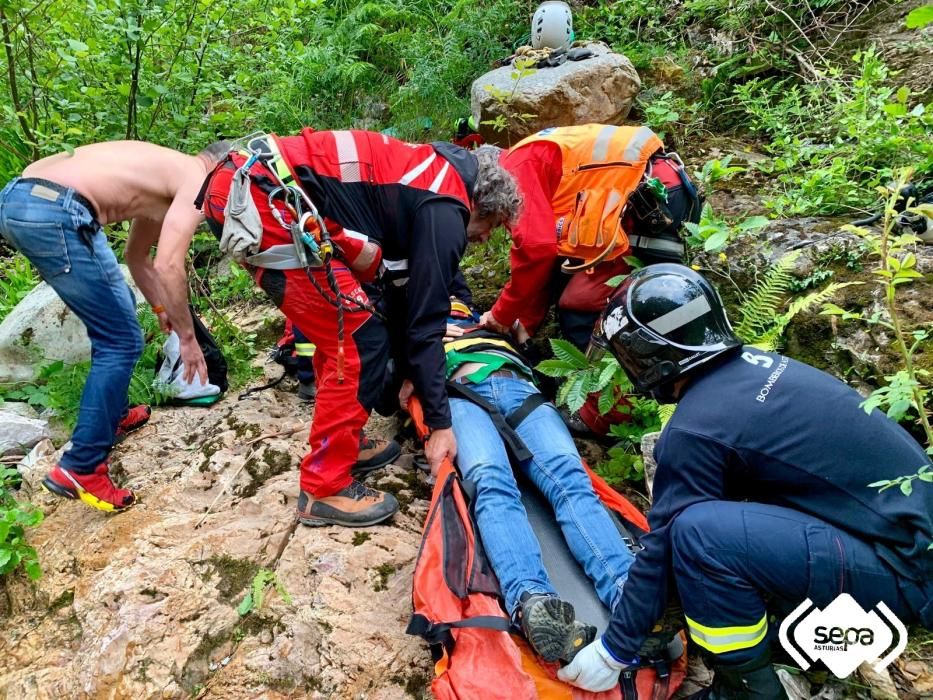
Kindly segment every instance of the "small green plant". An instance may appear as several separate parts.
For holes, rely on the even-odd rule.
[[[678,100],[670,90],[663,94],[650,99],[639,100],[639,105],[643,111],[645,123],[663,140],[666,135],[666,131],[678,124],[681,117],[677,104]]]
[[[629,420],[611,425],[609,434],[619,439],[619,443],[609,451],[609,459],[596,467],[596,471],[610,483],[643,479],[644,468],[639,447],[642,434],[661,429],[659,405],[653,400],[634,395],[631,383],[616,359],[608,353],[591,365],[584,354],[566,340],[550,339],[555,358],[542,361],[536,368],[544,375],[564,379],[556,398],[557,405],[566,405],[571,412],[578,412],[591,394],[598,392],[598,410],[602,415],[614,411],[629,416]]]
[[[30,579],[37,580],[42,574],[36,550],[26,542],[26,530],[40,524],[44,517],[42,511],[31,504],[17,500],[13,494],[13,490],[20,482],[21,478],[16,469],[0,465],[0,576],[9,574],[21,567]]]
[[[516,58],[510,76],[513,82],[511,90],[505,90],[492,85],[487,85],[483,88],[493,99],[496,105],[496,116],[489,120],[483,120],[481,124],[487,125],[497,132],[504,132],[509,140],[509,145],[511,146],[511,133],[524,125],[530,120],[536,118],[536,114],[518,112],[514,106],[515,95],[522,80],[536,72],[535,61],[528,58]]]
[[[636,482],[644,480],[644,465],[643,458],[637,450],[633,450],[628,442],[612,446],[607,452],[608,459],[601,461],[594,467],[594,471],[610,485],[617,487],[626,482]]]
[[[245,616],[261,609],[268,589],[273,588],[286,604],[291,604],[292,600],[290,595],[274,571],[262,568],[254,576],[246,595],[239,605],[237,611],[240,616]]]
[[[684,226],[689,234],[686,240],[689,246],[693,248],[701,248],[707,252],[715,252],[724,248],[727,244],[741,236],[768,225],[769,219],[763,216],[752,216],[738,222],[732,222],[715,214],[708,202],[703,208],[699,223],[685,222]]]
[[[664,416],[672,413],[673,405],[662,405],[651,399],[632,394],[626,394],[624,403],[617,402],[610,409],[629,416],[629,421],[612,423],[609,428],[609,434],[620,441],[608,450],[608,459],[597,464],[593,469],[611,485],[618,485],[622,482],[636,482],[644,480],[644,463],[641,451],[641,439],[644,434],[660,430],[664,424]]]
[[[6,400],[22,401],[27,403],[38,410],[50,409],[57,420],[67,428],[72,428],[76,420],[82,391],[90,366],[90,361],[67,365],[61,359],[40,366],[32,382],[20,383],[10,386],[0,385],[0,405]]]
[[[736,175],[746,171],[746,167],[729,165],[734,157],[730,154],[721,159],[714,159],[706,162],[697,176],[699,181],[703,185],[706,190],[712,190],[716,183],[730,180]]]
[[[9,258],[0,257],[0,322],[4,319],[21,300],[39,283],[40,279],[27,259],[19,254]]]
[[[902,476],[889,480],[880,480],[867,485],[871,488],[878,488],[880,493],[889,488],[897,487],[906,496],[910,496],[913,491],[913,485],[915,481],[929,483],[933,483],[933,469],[928,465],[923,465],[915,474]]]
[[[928,4],[923,6],[916,8],[909,13],[905,19],[905,26],[910,29],[922,29],[933,22],[933,4]]]
[[[581,408],[591,393],[600,392],[600,409],[602,413],[608,412],[615,403],[621,391],[631,390],[631,385],[615,358],[606,355],[595,365],[591,365],[584,354],[569,341],[551,338],[550,343],[554,358],[545,360],[538,364],[536,369],[547,376],[564,379],[557,393],[556,400],[557,405],[566,405],[571,412],[576,412]]]
[[[861,237],[871,256],[877,259],[877,265],[873,271],[875,282],[881,292],[886,318],[880,313],[852,312],[830,303],[824,304],[822,314],[838,317],[841,321],[856,320],[869,326],[886,330],[893,336],[893,347],[899,357],[902,367],[898,372],[886,378],[889,384],[874,391],[862,405],[868,413],[874,408],[884,409],[892,417],[901,420],[909,417],[917,422],[924,433],[928,453],[933,454],[933,428],[930,423],[928,401],[933,392],[929,385],[930,372],[915,365],[914,360],[916,352],[933,337],[933,324],[912,328],[906,327],[896,304],[898,288],[923,276],[916,268],[917,259],[912,249],[919,239],[911,233],[897,234],[895,230],[899,193],[913,175],[911,169],[903,169],[892,186],[883,190],[886,196],[883,223],[880,231],[848,225],[845,229]],[[933,207],[908,207],[908,211],[933,214]]]

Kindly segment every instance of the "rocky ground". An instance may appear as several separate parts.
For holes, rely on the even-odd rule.
[[[32,535],[45,575],[34,585],[16,579],[8,584],[0,608],[5,633],[0,640],[0,698],[298,697],[395,699],[423,696],[431,670],[430,657],[422,642],[403,633],[410,611],[410,583],[426,505],[425,475],[410,467],[392,466],[375,479],[377,486],[396,492],[404,506],[391,525],[358,530],[306,528],[294,520],[298,460],[305,450],[310,409],[287,390],[269,390],[239,402],[232,394],[211,408],[157,408],[149,424],[116,449],[114,469],[139,494],[141,502],[127,512],[110,516],[35,489],[52,457],[30,469],[23,489],[46,513],[46,520]],[[270,591],[261,607],[242,617],[236,611],[257,571],[263,568],[273,571],[290,600]],[[371,433],[390,437],[394,429],[386,420],[372,420]]]

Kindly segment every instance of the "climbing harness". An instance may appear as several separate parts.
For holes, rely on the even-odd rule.
[[[276,261],[276,256],[288,258],[292,252],[312,285],[323,298],[337,310],[337,382],[343,383],[345,362],[344,340],[345,334],[344,313],[363,311],[383,320],[383,316],[370,304],[359,300],[341,291],[331,264],[334,256],[334,246],[324,220],[311,198],[296,181],[276,144],[273,136],[258,131],[234,143],[233,150],[248,152],[248,158],[238,171],[248,173],[257,162],[261,162],[272,175],[278,186],[268,193],[268,205],[273,217],[292,238],[292,251],[287,250],[289,246],[275,246],[246,259],[251,264],[272,268]],[[313,270],[323,269],[329,291],[324,288],[314,276]],[[288,267],[296,267],[290,260]]]

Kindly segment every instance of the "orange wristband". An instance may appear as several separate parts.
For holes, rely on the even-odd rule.
[[[166,311],[164,307],[160,304],[156,304],[151,307],[152,308],[152,312],[157,315],[165,312]]]

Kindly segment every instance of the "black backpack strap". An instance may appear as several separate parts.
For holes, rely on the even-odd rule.
[[[464,385],[454,382],[448,382],[447,386],[449,394],[469,401],[484,409],[488,414],[503,441],[510,456],[518,462],[522,462],[531,459],[532,455],[515,430],[497,408],[491,404],[478,394]]]
[[[518,426],[535,410],[540,406],[548,403],[545,397],[539,392],[528,396],[519,408],[510,414],[506,419],[507,423],[513,430],[517,430]]]
[[[441,646],[446,651],[448,655],[452,654],[455,645],[451,630],[457,628],[477,628],[508,632],[511,628],[511,621],[506,618],[498,616],[476,616],[456,621],[432,623],[427,617],[416,613],[412,615],[405,633],[423,638],[432,647],[432,654],[437,662]],[[433,654],[436,649],[438,651],[437,655]]]

